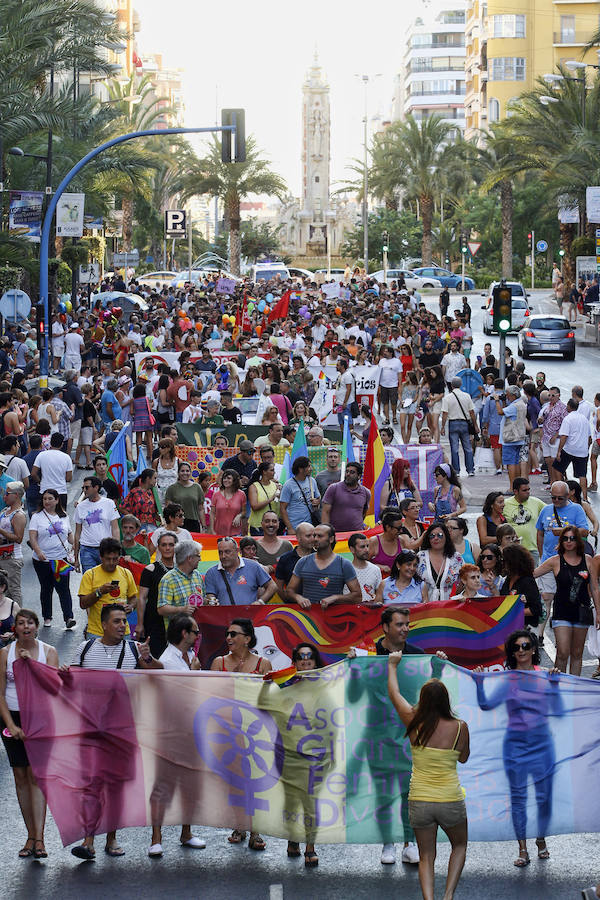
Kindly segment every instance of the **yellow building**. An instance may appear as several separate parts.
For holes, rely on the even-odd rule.
[[[556,66],[571,60],[599,63],[597,50],[584,52],[586,44],[600,26],[600,3],[595,0],[522,0],[517,4],[508,4],[506,0],[468,0],[465,41],[466,49],[465,138],[471,138],[494,122],[503,119],[510,111],[510,102],[534,86],[538,77],[557,71]]]

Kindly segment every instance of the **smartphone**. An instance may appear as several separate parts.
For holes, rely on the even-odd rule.
[[[111,584],[115,586],[119,586],[120,583],[119,580],[113,580],[112,579]]]

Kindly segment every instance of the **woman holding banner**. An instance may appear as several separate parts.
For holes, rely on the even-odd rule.
[[[465,862],[467,846],[467,817],[463,790],[458,779],[456,768],[458,762],[466,763],[470,754],[470,742],[468,725],[453,714],[447,689],[439,679],[430,679],[421,689],[418,703],[414,708],[399,691],[397,670],[403,654],[400,650],[388,655],[388,691],[390,699],[407,731],[411,743],[412,769],[408,798],[410,823],[414,829],[419,851],[419,879],[424,900],[433,900],[437,831],[440,826],[450,840],[451,848],[444,898],[453,899]]]

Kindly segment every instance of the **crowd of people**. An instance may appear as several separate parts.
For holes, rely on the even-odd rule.
[[[587,630],[600,620],[600,556],[594,556],[598,524],[587,494],[597,489],[597,458],[600,453],[600,393],[591,405],[576,384],[566,405],[541,371],[532,377],[507,353],[503,379],[489,343],[475,360],[468,298],[449,316],[445,297],[438,316],[400,282],[387,286],[351,271],[332,302],[315,284],[245,283],[233,298],[217,294],[213,276],[183,290],[130,288],[145,299],[148,310],[125,321],[120,310],[102,310],[98,303],[69,304],[51,318],[51,360],[60,384],[39,390],[39,355],[34,332],[8,326],[0,367],[0,718],[28,837],[20,857],[44,858],[44,802],[26,758],[12,667],[19,656],[59,666],[56,650],[38,638],[39,628],[52,628],[54,589],[67,631],[77,628],[71,589],[72,571],[81,572],[76,598],[86,617],[84,638],[65,665],[98,668],[198,670],[196,606],[264,604],[275,598],[304,608],[356,602],[381,607],[384,637],[376,652],[390,654],[390,695],[412,743],[411,824],[401,859],[419,863],[423,895],[432,896],[436,825],[446,829],[453,846],[446,895],[452,897],[467,851],[464,803],[448,780],[439,818],[434,815],[426,776],[429,747],[446,752],[449,768],[468,759],[468,728],[453,717],[442,682],[432,682],[413,709],[392,685],[406,641],[410,608],[421,602],[464,601],[518,593],[525,599],[524,651],[536,653],[551,622],[556,643],[556,670],[580,676]],[[316,409],[317,371],[335,368],[333,408],[340,426],[348,419],[354,442],[367,444],[372,408],[357,405],[355,366],[371,367],[378,374],[372,409],[382,420],[380,435],[390,454],[391,474],[382,494],[381,530],[369,534],[365,521],[371,497],[360,462],[343,462],[340,442],[327,441]],[[262,435],[254,441],[241,440],[217,472],[193,478],[191,465],[177,455],[178,423],[219,430],[243,422],[239,398],[266,398]],[[212,670],[264,675],[272,665],[260,652],[250,619],[233,619],[223,639],[227,652],[211,661]],[[489,492],[474,531],[469,529],[460,474],[462,455],[467,476],[475,475],[474,454],[479,440],[492,452],[497,476],[507,473],[509,489]],[[442,450],[431,501],[425,506],[399,444],[437,445],[448,434],[450,462]],[[308,447],[326,446],[326,467],[315,473],[309,455],[296,456],[285,479],[274,450],[289,447],[303,426]],[[125,498],[108,472],[110,447],[124,427],[130,485]],[[30,560],[40,585],[39,615],[23,601],[22,575]],[[202,533],[218,535],[218,562],[201,575]],[[322,666],[318,651],[309,643],[293,650],[298,671]],[[163,855],[160,806],[157,802],[149,855]],[[550,503],[531,495],[530,476],[545,473]],[[176,352],[176,366],[149,357],[136,369],[133,354]],[[287,315],[269,320],[278,297],[292,289]],[[81,859],[94,859],[94,834],[72,850]],[[180,843],[199,850],[204,844],[184,823]],[[84,470],[81,492],[69,498],[68,487],[76,469]],[[115,833],[107,835],[106,852],[115,857],[124,853]],[[339,533],[347,534],[351,560],[335,551]],[[310,834],[304,855],[307,867],[319,862]],[[386,842],[381,862],[395,862],[395,849]],[[215,432],[214,449],[229,447],[226,435]],[[262,836],[250,833],[249,847],[264,850]],[[527,858],[523,835],[518,831],[521,866]],[[212,357],[215,346],[230,356],[220,364]],[[127,561],[143,566],[137,584]],[[288,856],[300,856],[299,844],[288,843]],[[143,450],[148,466],[133,473]],[[229,840],[239,844],[247,835],[235,830]]]

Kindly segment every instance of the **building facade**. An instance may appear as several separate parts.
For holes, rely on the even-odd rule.
[[[517,11],[503,0],[468,0],[466,23],[466,54],[465,137],[470,138],[510,114],[510,103],[522,93],[533,88],[540,76],[557,72],[556,67],[570,60],[598,63],[597,50],[584,52],[586,44],[600,26],[600,3],[593,0],[522,0]]]
[[[442,116],[444,120],[461,132],[464,127],[465,63],[465,32],[466,2],[456,0],[452,7],[442,10],[430,20],[416,19],[408,31],[402,69],[396,78],[392,110],[392,120],[401,120],[410,115],[419,121],[434,115]]]

